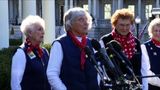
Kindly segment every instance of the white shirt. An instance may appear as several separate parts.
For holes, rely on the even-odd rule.
[[[142,53],[142,57],[141,61],[142,59],[141,65],[142,63],[141,68],[141,72],[143,76],[154,75],[156,74],[154,73],[150,70],[151,66],[150,67],[150,62],[147,50],[145,45],[143,43],[141,46]],[[160,87],[160,78],[158,77],[152,77],[150,78],[143,78],[142,81],[143,86],[143,90],[148,90],[148,83],[152,85]],[[159,68],[158,66],[157,68]]]
[[[63,57],[63,52],[61,44],[57,41],[56,40],[51,48],[49,62],[48,61],[47,75],[49,82],[53,90],[67,90],[66,86],[64,84],[60,78],[60,76],[59,78],[62,63]],[[80,42],[82,38],[81,37],[77,37],[77,38]]]
[[[26,63],[26,59],[24,51],[21,49],[17,49],[17,50],[12,59],[11,74],[11,90],[21,90],[21,88],[20,84],[22,80],[25,68]]]

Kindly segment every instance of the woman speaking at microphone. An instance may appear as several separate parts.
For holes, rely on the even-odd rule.
[[[47,74],[49,82],[50,83],[53,90],[99,90],[98,84],[97,81],[97,73],[94,67],[85,56],[85,47],[88,46],[92,49],[90,40],[86,37],[86,35],[91,27],[92,21],[92,19],[88,12],[87,13],[84,9],[77,7],[76,7],[68,10],[64,15],[64,23],[66,34],[63,35],[53,42],[53,44],[51,50],[49,62],[47,70]]]

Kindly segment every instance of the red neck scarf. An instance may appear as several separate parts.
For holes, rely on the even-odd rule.
[[[28,47],[27,48],[27,53],[29,53],[33,51],[35,48],[37,52],[39,58],[41,58],[43,54],[42,49],[42,47],[41,49],[39,45],[34,45],[36,46],[32,45],[31,41],[27,38],[25,43]]]
[[[84,65],[86,60],[85,53],[85,49],[84,49],[86,46],[87,42],[86,35],[83,35],[82,37],[82,41],[80,42],[72,32],[68,31],[67,33],[71,38],[74,44],[80,48],[81,50],[81,59],[80,64],[82,71],[84,69]]]
[[[121,44],[123,52],[125,53],[129,60],[130,59],[131,59],[135,53],[136,52],[135,48],[136,42],[135,44],[135,39],[132,33],[130,31],[127,36],[123,36],[119,34],[114,30],[113,29],[112,34],[113,38],[119,42]]]
[[[156,46],[160,46],[160,41],[156,40],[152,38],[151,40]]]

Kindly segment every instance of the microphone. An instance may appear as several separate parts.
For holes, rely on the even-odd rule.
[[[97,61],[92,50],[87,46],[85,48],[86,56],[87,54],[88,58],[90,58],[90,62],[92,63],[100,76],[102,81],[103,81],[103,83],[109,82],[110,80],[110,79],[106,73],[103,68],[101,68],[97,62]]]
[[[137,77],[136,78],[134,71],[133,73],[133,68],[131,63],[126,56],[122,51],[122,47],[121,47],[120,43],[115,40],[110,41],[109,44],[108,42],[106,46],[110,47],[108,48],[111,49],[116,56],[118,56],[118,57],[125,66],[130,72],[133,78],[137,83],[138,88],[141,88],[140,82],[139,81]]]
[[[87,45],[85,48],[86,55],[87,53],[88,58],[90,58],[90,62],[94,65],[98,66],[98,64],[95,58],[93,51],[91,51],[91,50]]]
[[[107,42],[107,46],[118,56],[118,58],[122,60],[122,63],[127,65],[131,68],[133,68],[131,63],[124,53],[123,54],[122,48],[119,42],[115,40],[110,41],[108,44]]]
[[[115,40],[110,41],[109,44],[108,42],[106,46],[108,46],[111,51],[120,59],[122,63],[130,72],[134,77],[134,75],[133,68],[131,63],[122,51],[121,45],[119,44],[120,43]]]
[[[101,60],[100,61],[110,72],[114,75],[116,79],[119,79],[120,75],[121,76],[120,72],[119,74],[116,68],[112,62],[107,54],[107,52],[105,48],[101,48],[101,46],[97,40],[93,39],[92,38],[91,43],[92,45],[95,50],[98,51],[97,54],[100,58]]]

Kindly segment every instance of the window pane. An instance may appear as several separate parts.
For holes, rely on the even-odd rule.
[[[106,19],[110,19],[111,17],[111,4],[105,4],[104,11],[104,18]]]
[[[148,18],[152,16],[151,12],[152,8],[152,5],[146,5],[145,8],[145,13],[146,19],[150,19]]]
[[[87,12],[88,10],[88,5],[86,4],[84,4],[83,7]]]
[[[128,5],[128,9],[132,12],[134,13],[132,14],[135,14],[135,5]],[[135,16],[136,15],[134,15],[134,16]]]

